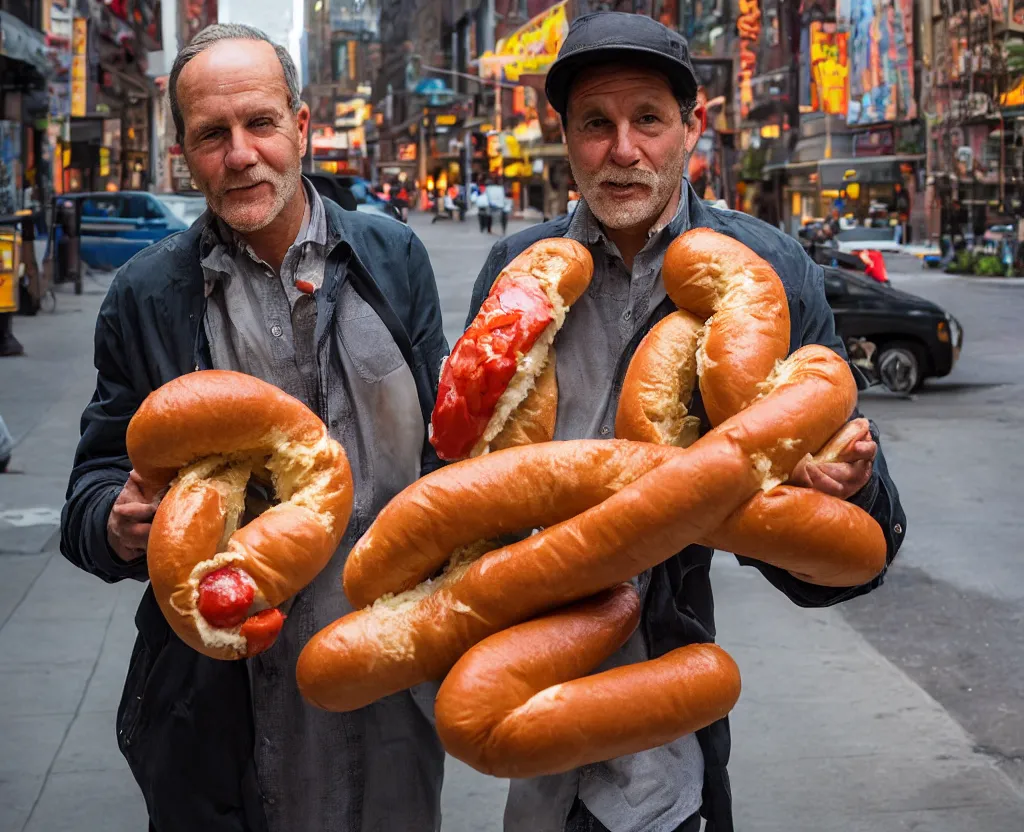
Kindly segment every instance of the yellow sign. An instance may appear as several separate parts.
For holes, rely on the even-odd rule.
[[[538,74],[546,72],[555,59],[568,31],[568,21],[565,7],[567,2],[561,2],[538,15],[517,31],[497,44],[495,52],[488,52],[480,57],[481,77],[517,82],[522,74]]]
[[[1019,107],[1024,106],[1024,77],[1013,88],[1007,92],[1000,95],[1000,105],[1003,107]]]
[[[85,117],[87,110],[87,58],[88,18],[75,18],[73,22],[71,84],[71,116],[76,117]]]
[[[440,126],[454,126],[457,121],[457,117],[453,114],[440,114],[435,117],[435,125]]]
[[[106,177],[110,175],[110,149],[106,147],[101,147],[99,150],[99,175],[102,177]]]
[[[825,32],[820,23],[812,23],[810,31],[810,48],[813,85],[811,90],[813,108],[821,112],[842,115],[847,113],[849,68],[848,63],[848,34],[844,32]]]

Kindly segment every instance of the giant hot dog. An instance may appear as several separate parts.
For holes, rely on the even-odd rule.
[[[431,421],[430,440],[441,459],[454,460],[520,444],[552,438],[557,401],[552,343],[565,318],[567,308],[584,293],[592,276],[593,262],[586,248],[571,239],[541,239],[523,252],[502,270],[472,323],[457,343],[442,368],[437,399]]]
[[[128,426],[128,455],[150,494],[170,484],[153,521],[147,552],[147,565],[156,600],[175,633],[194,649],[214,658],[233,659],[252,656],[271,647],[285,619],[278,607],[311,582],[331,558],[345,530],[354,498],[351,474],[343,447],[329,436],[321,420],[300,402],[268,383],[241,373],[211,370],[187,374],[163,385],[147,397]],[[240,525],[245,510],[246,486],[253,470],[269,478],[280,501],[247,524]]]
[[[768,561],[799,548],[789,565],[821,577],[816,558],[823,546],[851,559],[830,580],[873,574],[884,565],[885,547],[877,535],[807,490],[779,486],[809,452],[839,457],[859,426],[842,429],[856,405],[857,388],[844,359],[824,346],[809,345],[788,356],[788,309],[781,283],[768,265],[748,249],[707,229],[685,234],[666,263],[668,292],[688,305],[645,339],[630,370],[617,426],[633,440],[558,442],[511,448],[435,471],[398,495],[354,548],[345,568],[345,592],[360,609],[324,629],[307,644],[296,667],[300,690],[312,703],[331,710],[351,710],[423,681],[445,677],[436,703],[437,729],[448,751],[483,772],[516,778],[547,774],[666,743],[728,714],[739,693],[738,669],[725,653],[712,645],[691,645],[656,659],[581,678],[618,647],[635,625],[638,604],[628,580],[696,542],[758,547]],[[698,377],[713,429],[699,438],[687,406]],[[538,533],[506,545],[478,540],[540,527]],[[825,525],[787,524],[785,513],[802,512]]]

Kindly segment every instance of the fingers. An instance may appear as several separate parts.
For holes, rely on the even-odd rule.
[[[164,495],[167,493],[169,486],[165,486],[155,492],[147,491],[148,485],[136,471],[132,470],[129,474],[129,478],[122,491],[122,495],[126,500],[149,503],[155,509]]]
[[[802,461],[788,482],[794,485],[813,488],[823,493],[842,499],[847,499],[866,485],[871,476],[873,453],[870,458],[864,458],[854,462],[816,463],[812,461]]]
[[[115,502],[112,508],[112,513],[116,514],[118,517],[127,521],[138,521],[146,523],[150,522],[155,515],[156,508],[153,504],[145,502],[125,502],[121,503]]]
[[[853,495],[868,482],[871,474],[872,463],[870,459],[863,459],[853,463],[840,463],[808,464],[806,473],[811,488],[841,499],[846,499]]]

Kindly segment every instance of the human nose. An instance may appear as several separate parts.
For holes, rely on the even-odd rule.
[[[240,171],[254,165],[258,162],[258,155],[250,140],[250,138],[244,129],[237,128],[231,131],[230,144],[225,157],[225,166],[232,170]]]
[[[626,119],[616,125],[616,132],[615,139],[610,156],[612,162],[622,167],[631,167],[639,163],[639,151],[633,139],[631,123]]]

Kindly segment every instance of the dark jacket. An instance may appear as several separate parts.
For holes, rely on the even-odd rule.
[[[202,219],[186,231],[163,240],[134,257],[118,271],[100,310],[95,335],[96,391],[81,420],[81,435],[62,516],[61,551],[73,564],[111,583],[126,578],[147,580],[146,560],[123,563],[109,547],[106,534],[107,517],[131,467],[126,451],[126,431],[132,415],[150,392],[175,377],[212,366],[203,321],[205,310],[204,282],[200,259],[200,236],[205,223]],[[246,663],[218,661],[197,654],[174,636],[158,608],[151,588],[147,588],[135,617],[139,632],[117,718],[117,741],[143,791],[155,832],[262,830],[264,822],[252,758],[253,736]],[[325,198],[329,241],[340,238],[328,251],[323,292],[318,293],[318,334],[332,323],[320,312],[346,279],[383,320],[413,371],[425,424],[432,410],[440,362],[447,352],[436,287],[426,251],[408,227],[393,220],[345,211]],[[425,442],[423,466],[427,471],[439,464],[429,444]]]
[[[781,278],[789,301],[791,321],[791,352],[805,344],[815,343],[827,345],[846,358],[846,350],[835,332],[833,316],[825,298],[822,269],[808,258],[799,243],[770,226],[744,213],[710,208],[687,186],[690,227],[707,227],[739,240],[771,264]],[[714,641],[715,632],[712,591],[710,580],[711,549],[693,545],[654,569],[641,623],[653,658],[685,644]],[[730,750],[729,721],[723,720],[697,733],[705,759],[705,777],[702,812],[708,820],[707,832],[732,832],[731,793],[726,768]],[[880,448],[869,484],[851,500],[869,512],[882,527],[887,543],[887,568],[896,554],[906,531],[906,518]],[[565,236],[571,222],[566,216],[530,228],[495,244],[475,284],[466,327],[474,318],[499,272],[516,256],[539,239]],[[743,557],[738,561],[754,567],[798,605],[806,607],[829,606],[869,592],[882,583],[884,572],[864,586],[845,588],[821,587],[807,583],[776,567]],[[666,298],[629,344],[616,371],[619,384],[635,349],[650,327],[676,309]],[[853,368],[860,387],[865,386],[862,374]],[[698,393],[693,412],[702,412]],[[872,435],[878,442],[878,430],[872,425]]]

